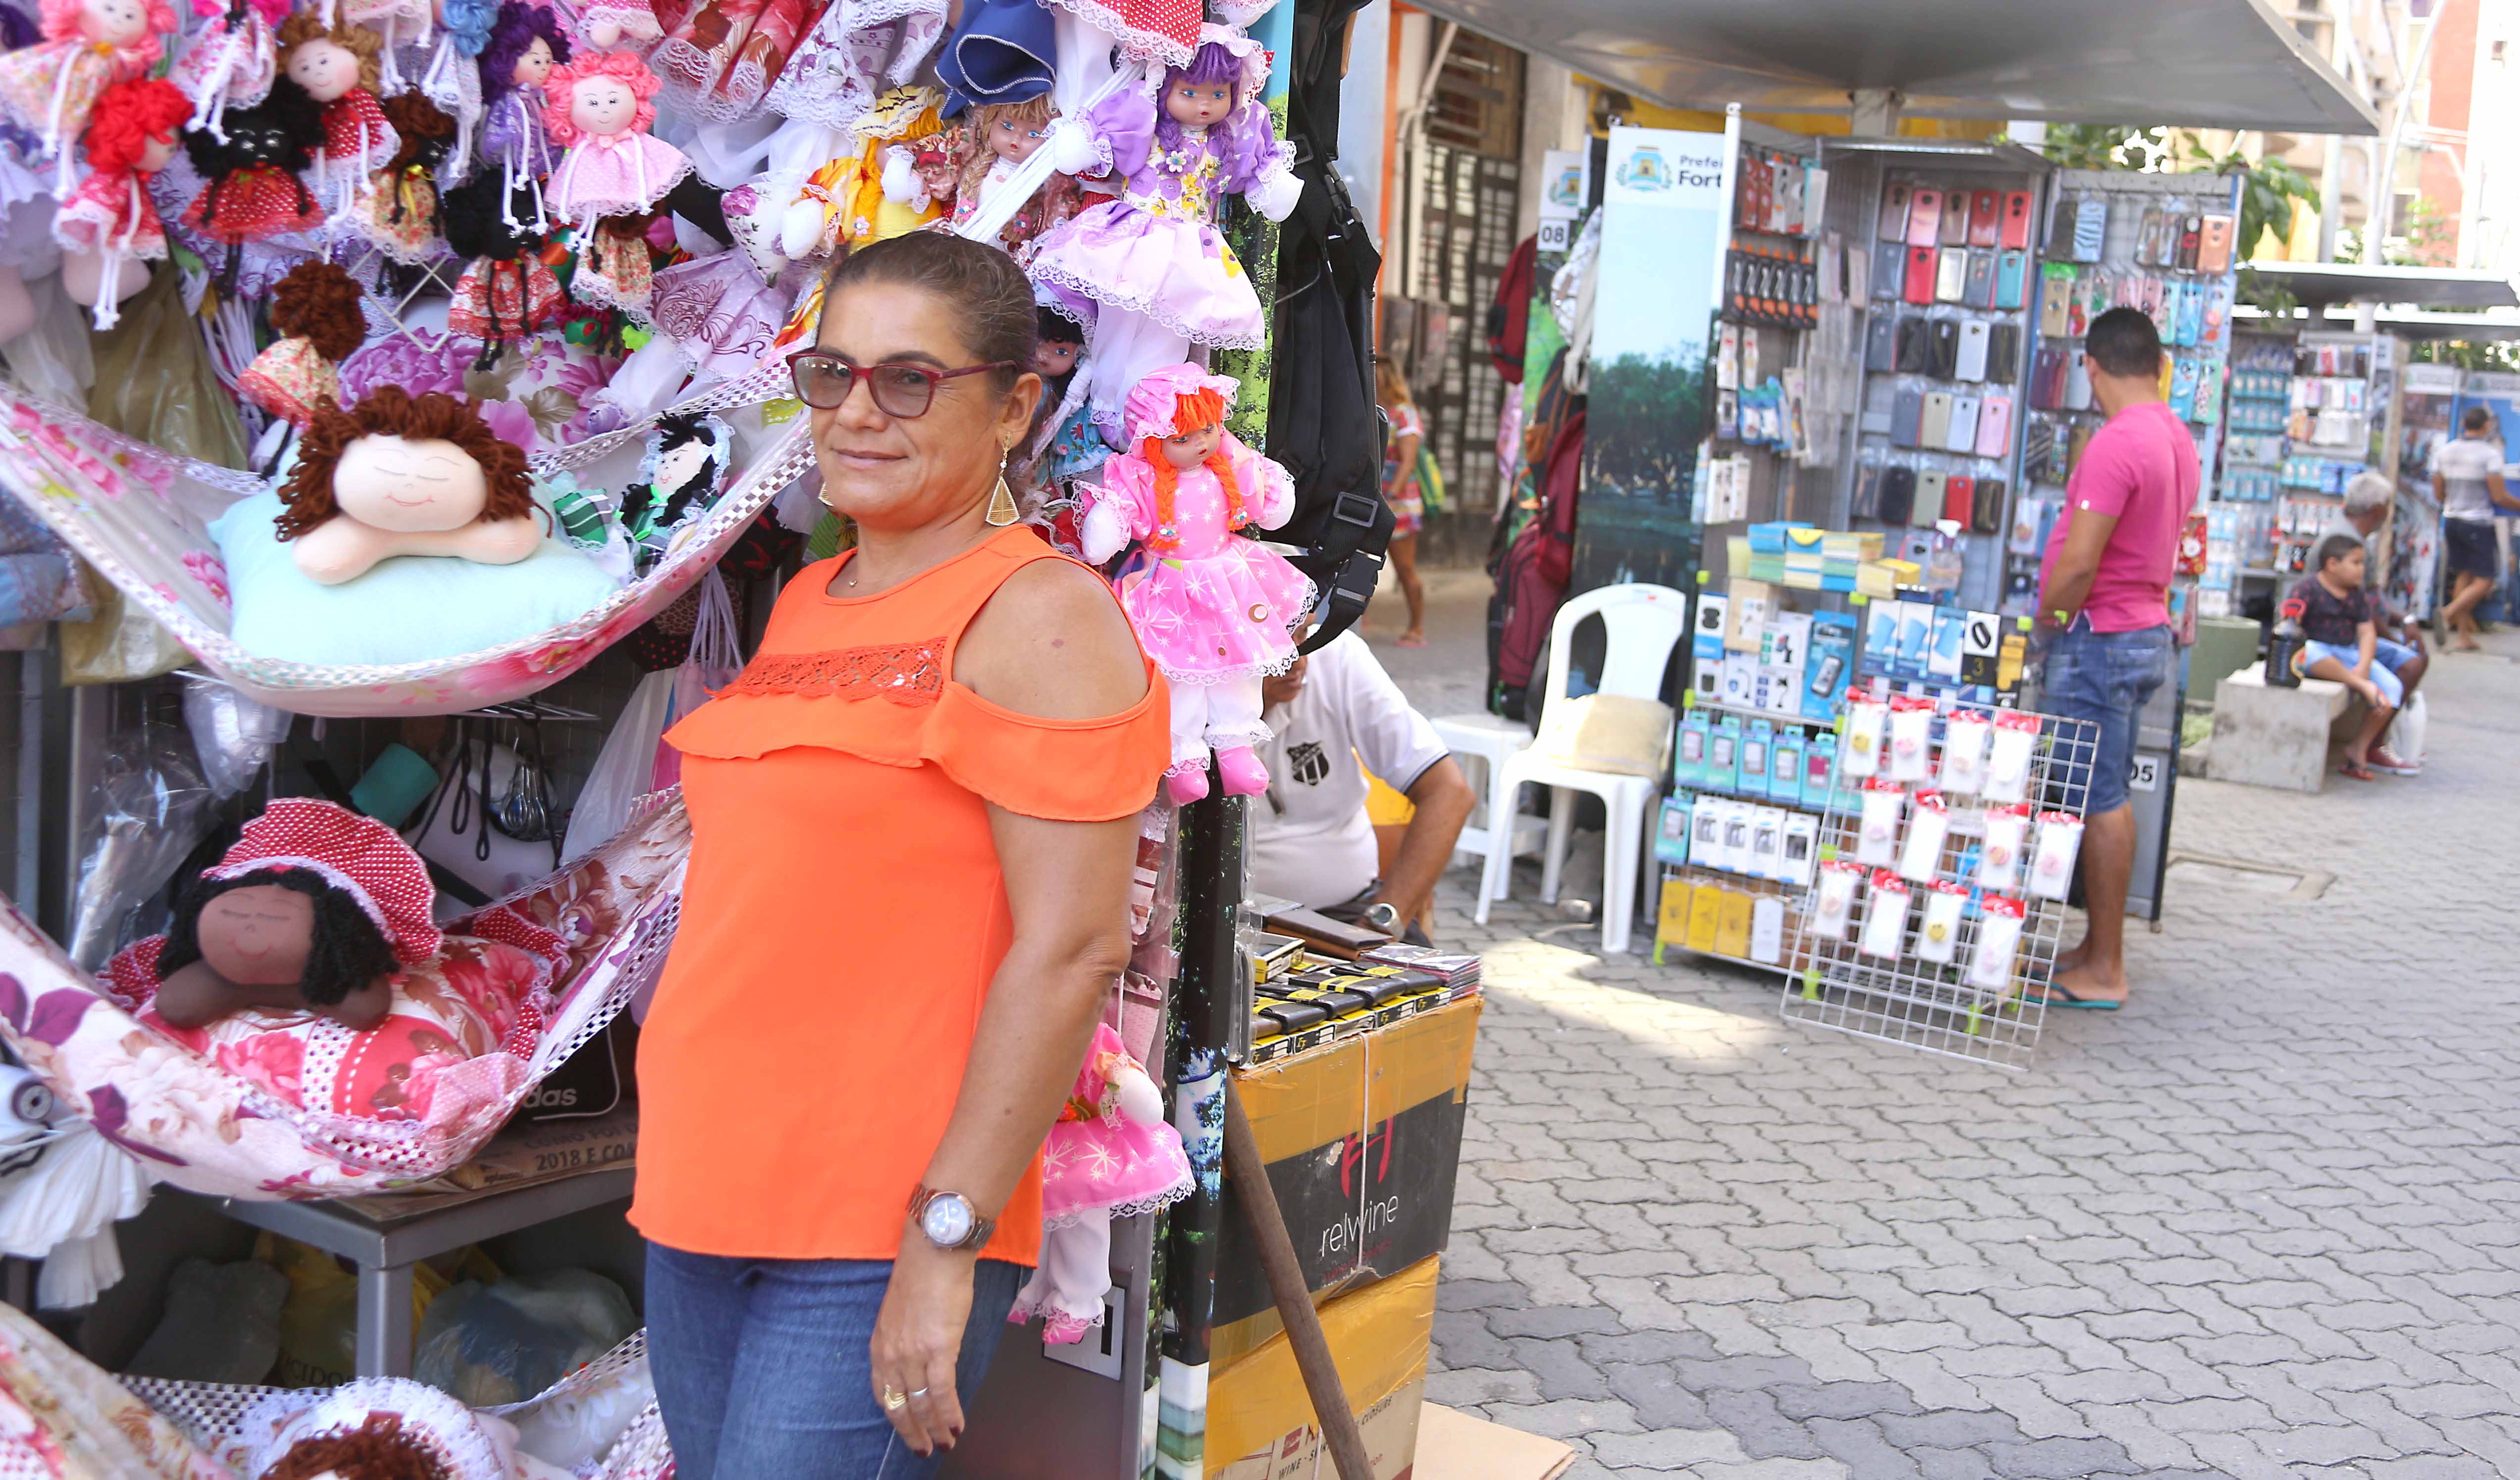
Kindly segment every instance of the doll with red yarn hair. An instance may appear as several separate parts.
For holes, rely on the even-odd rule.
[[[38,138],[45,149],[61,157],[61,189],[69,189],[69,149],[87,128],[92,111],[110,85],[146,78],[163,55],[164,37],[176,28],[176,20],[165,0],[41,0],[41,43],[0,55],[0,110]]]
[[[1271,735],[1262,718],[1261,680],[1288,668],[1296,656],[1293,630],[1312,605],[1313,586],[1291,563],[1239,531],[1281,527],[1294,511],[1288,471],[1238,441],[1223,425],[1238,382],[1184,362],[1157,370],[1135,382],[1124,404],[1129,447],[1102,464],[1099,487],[1087,491],[1082,542],[1088,560],[1101,564],[1134,539],[1144,552],[1122,568],[1116,590],[1144,648],[1170,681],[1173,752],[1166,791],[1178,805],[1206,795],[1208,758],[1213,751],[1226,794],[1260,794],[1270,780],[1253,747]]]
[[[119,82],[107,88],[93,107],[84,140],[91,171],[55,216],[53,233],[66,254],[63,272],[65,290],[74,301],[94,305],[96,327],[110,330],[118,319],[117,303],[140,290],[149,278],[144,263],[168,257],[164,226],[150,195],[149,180],[171,161],[179,146],[180,130],[193,112],[193,105],[176,85],[160,78]]]

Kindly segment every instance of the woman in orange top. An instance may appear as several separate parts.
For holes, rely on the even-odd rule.
[[[1138,824],[1170,756],[1165,695],[1105,583],[1018,525],[1001,484],[1003,458],[1028,431],[1043,386],[1027,366],[1037,322],[1029,284],[1003,251],[955,237],[920,232],[857,250],[830,275],[817,345],[793,361],[828,504],[857,524],[857,549],[800,571],[781,595],[758,654],[737,680],[673,729],[694,832],[679,931],[640,1046],[643,1133],[633,1220],[651,1241],[647,1295],[654,1383],[682,1480],[845,1480],[927,1476],[953,1440],[1041,1236],[1037,1158],[1129,948],[1127,898]]]

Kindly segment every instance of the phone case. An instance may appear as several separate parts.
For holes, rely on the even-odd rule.
[[[2032,404],[2042,410],[2055,410],[2061,407],[2064,378],[2062,362],[2065,352],[2060,346],[2043,345],[2037,352],[2034,362],[2032,380]]]
[[[2102,257],[2109,207],[2106,196],[2089,195],[2077,201],[2071,257],[2078,262],[2098,262]]]
[[[2075,353],[2067,357],[2062,404],[2064,409],[2078,411],[2091,409],[2092,405],[2092,393],[2086,355]]]
[[[1896,382],[1888,377],[1868,378],[1865,383],[1863,404],[1859,419],[1859,431],[1866,435],[1889,435],[1893,426],[1894,409],[1898,388]]]
[[[1931,370],[1933,323],[1920,315],[1908,315],[1897,320],[1893,369],[1904,374],[1926,374]]]
[[[1990,329],[1986,380],[2001,384],[2008,384],[2017,380],[2019,365],[2018,358],[2021,336],[2020,327],[2010,324],[1996,324]]]
[[[1955,378],[1961,381],[1981,381],[1987,379],[1987,351],[1991,325],[1981,320],[1970,320],[1960,325],[1955,367]]]
[[[1903,242],[1875,242],[1868,275],[1870,297],[1878,301],[1895,301],[1901,297],[1904,280],[1907,249]]]
[[[1966,272],[1960,299],[1963,306],[1984,309],[1992,307],[1996,270],[1995,252],[1987,249],[1971,249],[1968,253]]]
[[[1963,474],[1953,474],[1948,478],[1940,517],[1958,522],[1964,530],[1969,526],[1973,510],[1976,482],[1973,477]]]
[[[1988,394],[1982,399],[1974,455],[1984,458],[2002,459],[2008,449],[2013,400],[2009,394]]]
[[[2228,283],[2217,283],[2210,288],[2208,303],[2204,313],[2200,344],[2227,346],[2234,302],[2234,286]]]
[[[1996,260],[1995,277],[1991,297],[1991,307],[2003,310],[2017,310],[2024,305],[2027,276],[2027,254],[2024,250],[2007,248],[1999,253]]]
[[[1969,526],[1978,534],[1995,534],[2002,532],[2004,525],[2005,483],[2000,479],[1982,479],[1977,482]]]
[[[1873,314],[1868,323],[1865,370],[1875,372],[1887,372],[1894,370],[1898,321],[1886,314]]]
[[[1911,246],[1908,249],[1903,299],[1910,304],[1924,305],[1933,303],[1937,259],[1936,248],[1930,246]]]
[[[1942,449],[1946,446],[1953,408],[1954,393],[1943,390],[1935,390],[1924,393],[1916,445],[1930,449]]]
[[[1908,525],[1913,528],[1929,527],[1941,516],[1949,475],[1942,470],[1918,470],[1913,499],[1909,511]]]
[[[1904,525],[1912,515],[1916,488],[1916,474],[1913,469],[1903,466],[1893,466],[1883,470],[1878,487],[1874,516],[1885,524]]]
[[[1961,247],[1966,245],[1969,231],[1969,194],[1962,190],[1953,189],[1945,192],[1938,233],[1938,244],[1947,247]]]
[[[2039,333],[2044,338],[2056,339],[2069,336],[2072,298],[2069,286],[2054,277],[2046,281],[2041,303]]]
[[[1890,434],[1894,446],[1912,449],[1918,445],[1924,397],[1924,392],[1912,388],[1900,388],[1896,394]]]
[[[1905,243],[1911,208],[1912,187],[1904,183],[1893,183],[1885,187],[1876,234],[1877,241]]]
[[[1935,283],[1935,299],[1942,302],[1957,302],[1960,300],[1965,284],[1968,253],[1964,247],[1943,247],[1938,250]]]
[[[1978,396],[1963,393],[1954,395],[1946,436],[1942,444],[1944,449],[1958,454],[1968,455],[1973,453],[1979,417],[1980,401]]]
[[[2056,454],[2053,424],[2042,418],[2032,418],[2025,428],[2024,453],[2024,475],[2036,481],[2060,482],[2054,466]]]
[[[1850,518],[1855,519],[1871,519],[1877,517],[1878,503],[1884,471],[1877,468],[1860,470],[1850,509]]]
[[[2195,271],[2200,261],[2202,220],[2200,216],[2191,215],[2183,218],[2179,230],[2176,266],[2182,271]]]
[[[2228,215],[2204,215],[2202,219],[2202,229],[2196,264],[2198,270],[2210,274],[2222,274],[2230,268],[2234,235],[2234,219]]]
[[[2015,191],[2004,194],[1999,245],[2004,248],[2025,251],[2030,247],[2032,193],[2025,191]]]
[[[2203,336],[2207,287],[2201,282],[2190,281],[2179,285],[2175,335],[2176,342],[2182,347],[2196,347]]]
[[[1944,206],[1944,199],[1940,190],[1918,187],[1912,194],[1906,240],[1911,247],[1929,247],[1937,245],[1940,219]]]
[[[1941,380],[1956,379],[1959,333],[1958,323],[1951,320],[1935,320],[1930,323],[1927,374]]]
[[[2200,361],[2187,357],[2178,357],[2174,359],[2169,404],[2173,414],[2182,421],[2194,421],[2195,404],[2201,378]],[[1927,420],[1932,420],[1930,403],[1927,412]]]
[[[2147,207],[2140,217],[2134,256],[2138,264],[2154,265],[2160,260],[2165,223],[2164,213],[2157,207]]]
[[[2002,193],[1992,190],[1981,190],[1972,193],[1965,242],[1971,247],[1992,248],[1998,245],[2001,229],[2001,210]]]

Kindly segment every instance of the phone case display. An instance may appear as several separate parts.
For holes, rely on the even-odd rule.
[[[1804,932],[1783,953],[1794,965],[1780,1001],[1785,1018],[2009,1067],[2028,1066],[2044,1020],[2044,991],[2062,931],[2097,730],[2090,723],[1902,695],[1886,705],[1850,694],[1847,716],[1877,710],[1888,729],[1925,720],[1925,777],[1955,771],[1954,746],[1975,753],[1988,782],[1977,795],[1879,774],[1839,798],[1821,816],[1820,864],[1801,914]],[[2002,766],[2028,800],[1991,799]]]
[[[2001,590],[2002,542],[2016,486],[2018,407],[2027,390],[2032,221],[2038,193],[2036,181],[2018,177],[1941,177],[1893,170],[1884,185],[1877,228],[1883,241],[1900,244],[1901,292],[1871,298],[1862,362],[1867,373],[1850,502],[1851,523],[1926,531],[1947,520],[1958,526],[1945,577],[1981,605],[1993,605]],[[1890,596],[1898,581],[1874,594]]]
[[[2243,465],[2236,493],[2226,492],[2219,474],[2224,434],[2226,367],[2233,352],[2237,281],[2232,249],[2241,181],[2236,177],[2069,170],[2058,174],[2049,207],[2047,261],[2040,270],[2038,329],[2024,415],[2029,422],[2020,475],[2028,497],[2059,497],[2084,450],[2105,418],[2092,397],[2080,342],[2091,321],[2113,307],[2134,306],[2153,319],[2169,362],[2168,403],[2193,436],[2204,474],[2199,507],[2218,499],[2263,497],[2256,464]],[[2016,541],[2008,545],[2001,609],[2026,615],[2036,604],[2043,545],[2026,554]]]

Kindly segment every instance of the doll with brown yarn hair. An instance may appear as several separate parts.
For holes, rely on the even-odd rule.
[[[338,213],[372,188],[371,175],[396,152],[396,136],[378,98],[383,38],[368,27],[343,22],[329,25],[315,15],[302,11],[291,15],[279,27],[277,42],[284,71],[321,107],[325,138],[312,163],[313,190],[329,210]]]
[[[456,144],[458,121],[418,90],[385,97],[381,107],[397,142],[395,152],[372,177],[369,191],[354,203],[348,220],[353,231],[379,248],[390,261],[405,267],[418,267],[449,254],[442,237],[436,178]]]
[[[242,396],[273,416],[304,428],[321,405],[339,398],[338,365],[365,341],[368,332],[360,286],[341,267],[321,259],[302,262],[290,270],[275,287],[269,311],[270,325],[281,337],[262,351],[238,379],[237,389]]]
[[[280,492],[287,508],[274,521],[279,540],[292,543],[299,571],[321,584],[338,584],[362,574],[383,560],[398,556],[446,556],[487,564],[512,564],[535,555],[544,537],[539,508],[531,496],[524,452],[494,433],[470,402],[436,391],[414,397],[400,387],[385,384],[346,411],[329,401],[319,405],[301,437],[297,464]]]
[[[454,1480],[444,1463],[429,1450],[403,1433],[399,1417],[388,1415],[358,1428],[300,1440],[255,1480]]]
[[[570,1472],[523,1452],[516,1425],[495,1413],[472,1410],[448,1394],[408,1378],[360,1378],[327,1392],[274,1391],[252,1404],[236,1422],[243,1461],[237,1473],[252,1480],[569,1480]]]

